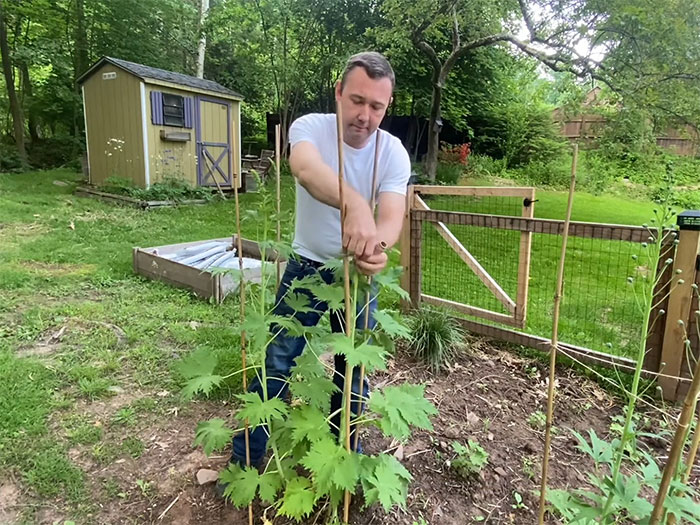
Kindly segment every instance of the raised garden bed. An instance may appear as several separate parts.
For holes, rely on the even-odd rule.
[[[198,296],[218,303],[222,302],[227,295],[238,290],[238,281],[230,274],[215,273],[211,270],[201,269],[187,263],[171,259],[173,255],[186,249],[195,248],[200,245],[217,242],[226,242],[234,247],[238,246],[235,234],[231,237],[205,240],[145,248],[133,247],[133,267],[135,272],[151,279],[163,281],[177,287],[191,290]],[[258,243],[241,238],[243,257],[260,260],[261,254]],[[261,268],[244,268],[243,274],[246,281],[259,282],[261,275]],[[275,262],[275,253],[270,253],[266,259],[270,262]],[[234,268],[239,267],[234,264]],[[285,262],[280,263],[284,266]]]

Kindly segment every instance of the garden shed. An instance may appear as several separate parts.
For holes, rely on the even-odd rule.
[[[242,99],[240,95],[215,82],[109,57],[103,57],[85,72],[78,81],[81,86],[85,119],[88,179],[91,184],[100,185],[112,175],[131,180],[138,187],[146,188],[167,178],[181,178],[196,186],[218,186],[231,189],[241,170],[240,106]]]

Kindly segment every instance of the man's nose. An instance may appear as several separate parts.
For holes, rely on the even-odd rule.
[[[368,107],[367,105],[363,105],[358,115],[358,119],[364,122],[368,121],[369,113]]]

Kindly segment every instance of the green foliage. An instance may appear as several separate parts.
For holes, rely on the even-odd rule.
[[[468,478],[479,474],[484,467],[488,464],[488,459],[489,455],[477,441],[469,439],[466,446],[456,441],[452,443],[452,447],[457,456],[451,462],[451,467],[455,469],[463,478]]]
[[[444,162],[439,162],[437,166],[436,177],[436,182],[443,185],[457,185],[464,171],[464,167],[460,164]]]
[[[171,201],[178,202],[186,200],[209,200],[213,199],[215,195],[211,189],[203,186],[193,187],[188,181],[175,177],[166,177],[161,182],[157,182],[153,184],[147,189],[136,187],[133,182],[129,179],[117,176],[111,176],[106,179],[104,185],[100,188],[107,192],[119,194],[146,201]]]
[[[647,500],[646,494],[657,494],[662,474],[655,460],[649,453],[641,452],[636,460],[629,462],[627,472],[619,475],[615,483],[609,474],[614,468],[616,449],[619,445],[619,441],[610,443],[602,439],[591,429],[588,440],[578,433],[574,433],[579,443],[577,448],[592,459],[595,465],[595,471],[589,474],[589,481],[595,490],[579,489],[573,491],[559,490],[548,490],[547,498],[553,509],[570,524],[591,525],[599,523],[609,524],[618,523],[622,520],[637,523],[647,523],[654,505]],[[669,495],[665,503],[666,512],[674,514],[678,522],[699,523],[700,506],[695,499],[697,495],[695,490],[676,481],[672,484],[673,490]],[[606,503],[610,499],[614,503],[606,508]]]
[[[299,521],[309,515],[320,498],[327,498],[330,505],[330,515],[335,515],[344,491],[354,493],[361,484],[368,504],[378,501],[386,508],[404,504],[410,475],[393,456],[363,456],[345,448],[331,431],[328,415],[331,394],[337,390],[319,356],[324,350],[343,355],[350,368],[363,365],[368,372],[386,368],[387,350],[374,342],[387,338],[408,336],[408,331],[394,312],[383,310],[375,312],[376,328],[372,330],[353,329],[347,334],[329,333],[329,322],[308,329],[291,317],[273,314],[276,281],[273,269],[262,267],[260,283],[249,286],[247,298],[250,302],[242,328],[248,336],[248,353],[262,385],[267,385],[266,371],[262,359],[275,331],[284,328],[289,335],[306,337],[306,348],[293,367],[288,383],[292,396],[290,405],[278,397],[269,397],[264,387],[262,396],[252,392],[235,395],[242,403],[236,415],[241,432],[245,422],[253,429],[263,425],[268,429],[272,459],[260,474],[252,469],[230,468],[222,474],[221,481],[228,484],[224,494],[237,506],[246,506],[258,494],[265,501],[272,504],[278,514]],[[384,435],[405,439],[411,436],[411,428],[432,429],[430,418],[438,412],[424,396],[424,386],[405,384],[372,392],[364,414],[349,417],[356,426],[376,425]],[[344,308],[344,291],[340,280],[328,285],[315,275],[293,281],[282,300],[296,312],[308,311],[317,299],[327,302],[336,309]],[[182,360],[177,369],[187,380],[186,393],[206,392],[214,376],[218,361],[206,350],[198,350]],[[221,419],[198,424],[195,441],[208,454],[225,446],[233,433]],[[262,184],[259,208],[249,215],[260,227],[260,237],[265,240],[271,232],[270,208],[273,204]],[[352,311],[369,288],[366,278],[353,270],[351,278]],[[397,280],[400,271],[390,269],[376,276],[375,282],[382,290],[399,291]],[[326,268],[337,273],[342,267],[342,261],[328,261]],[[271,244],[263,240],[260,245],[268,248]],[[309,300],[307,293],[313,294],[314,300]]]
[[[409,437],[411,433],[411,426],[423,429],[432,429],[429,416],[437,415],[437,411],[431,403],[424,398],[424,386],[405,384],[397,387],[390,386],[378,391],[373,392],[370,398],[370,409],[382,417],[377,424],[385,435],[401,439]]]
[[[446,311],[429,308],[422,308],[413,314],[410,323],[411,336],[409,346],[409,350],[419,359],[428,365],[434,372],[438,372],[444,365],[454,358],[465,341],[464,334],[455,321]]]
[[[216,418],[205,422],[200,422],[197,426],[194,443],[195,446],[202,445],[205,455],[209,455],[214,451],[222,449],[229,443],[234,432],[228,427],[225,421],[219,418]]]

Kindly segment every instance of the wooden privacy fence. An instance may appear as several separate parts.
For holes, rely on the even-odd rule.
[[[534,218],[535,188],[410,186],[407,196],[407,207],[401,241],[401,257],[404,270],[402,285],[410,294],[410,307],[418,307],[423,303],[451,310],[469,331],[499,340],[548,351],[556,267],[564,220]],[[635,367],[634,355],[643,320],[627,277],[643,276],[649,269],[639,262],[650,233],[646,227],[572,221],[570,226],[559,346],[565,355],[586,363],[631,370]],[[659,304],[652,313],[652,329],[644,365],[646,375],[657,376],[665,398],[676,399],[686,393],[693,362],[700,350],[695,312],[698,308],[692,285],[700,282],[698,267],[698,250],[700,246],[700,221],[681,219],[678,250],[673,265],[663,264],[675,247],[669,242],[660,261],[661,279],[657,288]],[[678,285],[679,268],[684,282]]]

